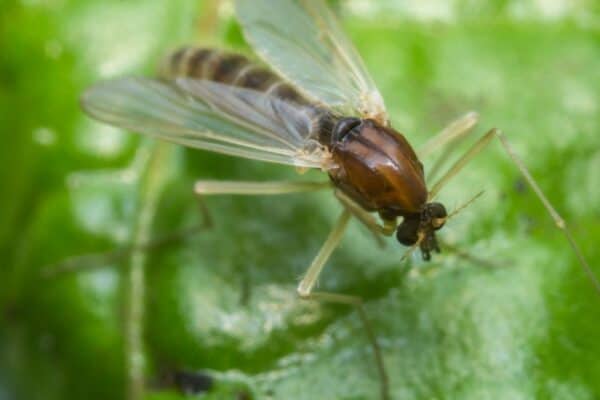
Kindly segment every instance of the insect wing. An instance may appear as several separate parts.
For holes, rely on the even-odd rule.
[[[181,78],[174,81],[163,81],[135,77],[107,81],[92,87],[82,97],[83,108],[91,116],[106,123],[186,146],[252,159],[304,167],[323,167],[326,156],[325,152],[311,136],[312,121],[306,110],[260,92],[204,80]]]
[[[336,18],[323,1],[311,0],[236,0],[236,14],[243,28],[246,39],[250,42],[256,52],[280,74],[291,82],[302,92],[312,98],[333,108],[346,115],[358,114],[364,117],[374,118],[383,123],[387,123],[387,116],[382,98],[366,69],[362,60],[350,41],[346,36]]]

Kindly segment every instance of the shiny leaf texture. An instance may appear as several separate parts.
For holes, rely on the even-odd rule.
[[[297,301],[294,287],[341,210],[330,193],[265,197],[209,197],[204,202],[214,224],[204,229],[201,208],[191,191],[195,178],[236,180],[327,179],[317,171],[299,175],[292,169],[161,144],[91,121],[78,109],[78,97],[85,88],[99,79],[134,74],[151,75],[162,53],[183,43],[209,43],[247,50],[227,2],[97,1],[6,1],[0,11],[0,179],[0,248],[3,258],[0,286],[0,398],[35,399],[181,399],[188,393],[204,393],[206,399],[377,399],[378,379],[370,348],[356,312],[344,307]],[[600,301],[559,231],[498,144],[494,143],[439,194],[450,210],[483,189],[485,195],[449,223],[440,236],[458,251],[447,251],[430,262],[399,263],[404,251],[391,238],[381,250],[368,233],[354,222],[320,279],[319,289],[361,296],[384,351],[393,399],[484,399],[513,398],[592,399],[600,397],[600,324]],[[482,114],[478,134],[494,126],[503,130],[568,223],[597,275],[600,255],[600,57],[599,9],[591,2],[492,1],[478,7],[471,2],[428,2],[389,0],[380,2],[338,1],[335,5],[383,95],[393,124],[418,147],[454,118],[472,109]],[[427,171],[436,162],[434,157],[423,160]],[[460,256],[466,252],[479,262]],[[134,313],[142,305],[144,316]]]

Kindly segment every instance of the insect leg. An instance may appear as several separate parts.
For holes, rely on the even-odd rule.
[[[390,400],[389,389],[389,382],[383,359],[382,353],[373,329],[369,320],[361,298],[356,296],[325,292],[313,292],[302,298],[307,299],[354,306],[357,310],[362,323],[373,351],[380,380],[380,392],[382,400]]]
[[[562,231],[570,245],[585,273],[591,281],[599,295],[600,293],[600,283],[596,277],[575,240],[565,221],[556,210],[545,195],[521,159],[517,155],[503,133],[495,128],[489,131],[483,136],[458,160],[450,168],[445,174],[432,188],[429,195],[430,200],[434,198],[448,181],[453,177],[474,157],[489,144],[491,140],[495,137],[499,139],[505,151],[528,184],[533,190],[555,223],[556,227]]]
[[[568,228],[565,221],[556,210],[545,195],[521,159],[514,151],[508,140],[500,130],[494,130],[504,149],[522,175],[541,201],[555,223],[556,227],[563,233],[577,257],[585,273],[595,287],[596,291],[600,294],[600,283],[592,270],[575,240],[571,232]]]
[[[53,278],[66,273],[76,272],[84,270],[90,270],[103,267],[110,264],[118,262],[131,255],[134,251],[149,252],[176,244],[197,233],[208,227],[205,223],[184,228],[168,234],[150,239],[147,242],[136,245],[129,245],[113,250],[95,253],[91,253],[73,256],[58,262],[46,265],[42,269],[42,277],[47,278]]]
[[[501,265],[493,261],[479,257],[454,245],[447,242],[438,238],[438,240],[440,243],[440,247],[442,247],[444,252],[448,252],[452,253],[459,258],[478,266],[481,266],[492,269],[496,269],[501,268]]]
[[[445,141],[441,139],[443,151],[426,173],[426,178],[428,182],[431,182],[440,172],[448,160],[453,154],[459,146],[462,141],[473,132],[473,128],[477,122],[477,113],[474,118],[469,118],[473,113],[468,114],[460,120],[451,123],[447,129],[451,136],[450,140]]]
[[[205,226],[209,227],[213,225],[209,210],[203,200],[203,195],[222,195],[226,194],[233,195],[275,195],[301,192],[314,191],[331,187],[330,182],[304,182],[282,181],[259,182],[226,181],[212,180],[201,180],[195,182],[194,191],[197,196],[201,213],[203,216]]]
[[[350,212],[345,209],[341,214],[326,240],[312,262],[296,290],[301,297],[309,296],[326,262],[341,240],[350,218]]]
[[[419,158],[425,158],[440,148],[445,146],[450,143],[464,137],[466,135],[471,132],[473,127],[478,123],[479,115],[475,112],[471,111],[448,124],[442,131],[437,134],[421,147],[418,152]]]
[[[389,399],[388,388],[388,380],[379,346],[364,309],[362,299],[358,297],[340,294],[321,292],[311,292],[326,262],[335,248],[337,247],[347,226],[351,213],[348,209],[344,209],[332,230],[308,269],[297,289],[300,298],[310,300],[317,300],[337,303],[355,306],[358,310],[361,321],[366,331],[374,353],[381,382],[381,397],[385,400]]]
[[[338,190],[335,190],[334,194],[340,201],[347,210],[370,230],[374,233],[386,236],[390,236],[395,232],[396,226],[396,220],[384,220],[382,224],[378,223],[375,217],[370,213],[366,211],[358,204],[342,192]]]
[[[184,228],[173,233],[152,239],[147,242],[137,246],[127,246],[115,250],[71,257],[63,261],[45,266],[43,274],[46,278],[82,269],[91,269],[104,266],[108,263],[117,261],[127,256],[133,251],[150,251],[182,240],[202,230],[212,227],[212,219],[204,202],[199,198],[200,202],[199,206],[203,221],[200,225]],[[271,195],[310,191],[328,188],[332,185],[328,182],[242,182],[220,181],[197,181],[195,187],[195,192],[200,195],[209,194],[222,194]]]
[[[283,181],[261,182],[226,181],[210,180],[202,180],[195,183],[194,190],[197,195],[220,195],[224,194],[235,195],[276,195],[319,190],[332,187],[329,182],[303,182]]]
[[[455,162],[448,170],[431,188],[429,194],[429,199],[430,201],[436,197],[439,192],[448,182],[452,178],[461,171],[463,167],[485,148],[497,133],[497,129],[491,129],[476,142],[470,149],[466,151],[464,155]]]

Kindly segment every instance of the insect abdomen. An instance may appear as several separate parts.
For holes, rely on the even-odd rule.
[[[178,77],[187,77],[208,80],[251,89],[272,94],[284,100],[291,101],[301,104],[310,104],[293,86],[284,81],[272,71],[253,62],[243,55],[229,52],[224,52],[216,49],[200,48],[188,48],[179,49],[168,56],[161,66],[159,74],[163,79],[174,79]]]

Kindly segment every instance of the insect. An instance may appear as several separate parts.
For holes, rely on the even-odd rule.
[[[599,291],[600,286],[562,219],[547,199],[503,134],[497,129],[489,130],[433,184],[428,185],[421,160],[433,151],[471,133],[477,122],[477,114],[469,113],[452,123],[417,153],[406,138],[392,127],[382,98],[359,56],[332,13],[322,2],[314,0],[236,0],[236,11],[246,38],[256,52],[270,67],[251,61],[247,56],[214,49],[184,48],[175,52],[163,62],[157,79],[133,77],[102,82],[89,89],[82,97],[83,108],[92,117],[110,124],[186,146],[257,160],[294,166],[300,169],[312,168],[321,170],[330,178],[325,182],[249,182],[197,181],[194,191],[199,195],[230,194],[277,194],[332,189],[342,205],[343,211],[298,286],[299,297],[346,303],[357,307],[373,348],[381,381],[381,397],[388,398],[388,385],[382,356],[359,299],[352,296],[312,291],[329,257],[339,243],[350,218],[355,218],[377,235],[394,236],[402,245],[419,250],[425,260],[441,250],[435,235],[461,208],[449,213],[436,199],[440,191],[475,156],[495,138],[499,139],[504,149],[566,237],[584,269]]]

